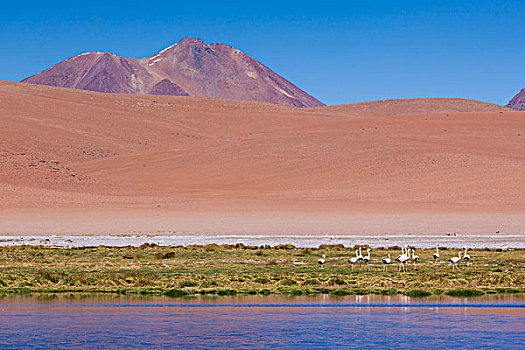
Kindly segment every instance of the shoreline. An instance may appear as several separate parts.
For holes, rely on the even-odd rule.
[[[122,294],[117,295],[105,293],[96,294],[84,293],[62,293],[51,295],[47,294],[15,295],[15,294],[0,296],[0,307],[7,307],[117,307],[168,307],[172,308],[213,307],[343,307],[397,308],[404,307],[441,308],[496,308],[500,309],[515,308],[525,308],[525,293],[487,294],[475,297],[456,297],[445,295],[435,295],[423,297],[411,297],[403,294],[391,295],[377,295],[379,294],[337,296],[329,294],[303,295],[276,294],[272,295],[248,295],[238,294],[233,296],[199,295],[176,298],[166,297],[166,296]],[[6,299],[10,304],[5,304]]]
[[[404,297],[415,301],[435,297],[462,298],[476,298],[486,296],[525,296],[525,288],[482,288],[478,289],[460,288],[438,289],[431,290],[421,289],[413,289],[401,290],[369,288],[325,288],[317,289],[291,288],[274,291],[266,289],[255,290],[219,289],[214,289],[195,291],[189,291],[182,289],[156,289],[146,288],[130,290],[123,289],[115,290],[83,290],[31,289],[24,288],[10,289],[0,289],[0,302],[3,296],[20,296],[51,295],[56,296],[75,295],[96,296],[104,295],[134,297],[156,297],[179,298],[212,297],[251,297],[255,296],[270,297],[294,297],[307,296],[311,297],[328,296],[335,298],[351,296],[367,296]]]
[[[18,236],[4,235],[0,236],[0,247],[25,246],[68,247],[96,247],[100,246],[117,247],[123,247],[127,246],[138,247],[148,243],[164,247],[186,246],[215,244],[220,245],[232,245],[241,244],[254,247],[265,246],[292,245],[298,248],[316,248],[322,245],[343,245],[348,248],[358,245],[366,245],[372,248],[385,248],[409,245],[415,248],[425,249],[432,248],[437,244],[443,247],[461,249],[466,246],[475,249],[525,249],[525,235],[521,234],[478,235],[474,234],[449,234],[413,234],[355,235],[247,235],[238,234],[226,235],[200,234],[168,235],[36,235]]]

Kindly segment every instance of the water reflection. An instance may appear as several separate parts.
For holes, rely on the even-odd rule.
[[[180,298],[171,298],[163,296],[119,295],[108,293],[95,294],[91,293],[62,293],[58,294],[42,293],[43,294],[17,295],[0,294],[0,305],[9,306],[39,305],[48,306],[58,305],[63,306],[101,305],[106,306],[133,305],[158,306],[166,306],[175,305],[179,306],[224,305],[255,306],[279,305],[284,306],[290,305],[319,306],[355,306],[359,307],[374,306],[403,306],[416,307],[421,305],[452,306],[464,306],[471,307],[483,305],[508,306],[525,306],[525,294],[496,294],[465,298],[461,297],[452,297],[444,295],[437,295],[420,298],[409,297],[402,295],[385,296],[381,295],[363,295],[335,296],[326,294],[320,295],[296,296],[282,295],[226,296],[204,295],[192,296]]]
[[[326,296],[285,298],[276,296],[232,297],[207,297],[176,299],[153,297],[133,297],[60,295],[55,297],[5,297],[0,300],[0,342],[1,348],[167,348],[195,348],[199,349],[220,348],[279,348],[284,349],[369,348],[380,349],[407,348],[430,349],[450,347],[474,349],[499,347],[503,349],[525,349],[523,331],[525,327],[525,301],[523,296],[501,295],[467,299],[437,297],[420,299],[412,299],[399,296],[349,296],[341,298]]]

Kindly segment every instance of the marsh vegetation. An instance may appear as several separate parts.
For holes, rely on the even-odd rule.
[[[370,263],[357,263],[353,271],[347,261],[354,253],[356,247],[322,246],[318,248],[296,248],[290,245],[255,247],[239,245],[220,245],[166,247],[147,245],[139,247],[104,247],[60,248],[40,246],[0,247],[0,293],[105,293],[166,295],[176,297],[199,294],[233,295],[274,294],[302,295],[328,293],[335,295],[372,294],[419,296],[442,294],[454,296],[473,296],[492,293],[525,293],[525,251],[493,249],[469,250],[471,262],[460,261],[458,269],[454,270],[446,261],[457,254],[458,250],[442,248],[440,261],[435,266],[432,257],[433,249],[417,249],[420,260],[415,266],[411,261],[406,267],[406,272],[399,272],[395,261],[385,269],[381,260],[389,254],[394,258],[401,252],[398,248],[372,249]],[[323,253],[327,256],[322,270],[317,262]]]

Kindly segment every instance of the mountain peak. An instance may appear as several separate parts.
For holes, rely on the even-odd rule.
[[[283,78],[255,59],[228,45],[217,43],[207,45],[201,38],[185,37],[175,44],[164,49],[152,56],[142,59],[126,58],[107,52],[90,51],[72,57],[40,73],[22,80],[22,82],[112,93],[218,97],[260,101],[297,107],[310,107],[323,106],[324,104]]]
[[[206,45],[202,39],[194,37],[185,37],[179,41],[178,44],[187,43],[185,42],[196,43]]]
[[[517,95],[513,97],[506,107],[508,107],[516,110],[523,111],[525,110],[525,89],[524,87]]]

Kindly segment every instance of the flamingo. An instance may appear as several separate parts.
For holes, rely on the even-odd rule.
[[[465,249],[464,258],[462,258],[466,261],[469,261],[470,260],[470,256],[467,252],[467,247],[465,247]]]
[[[412,258],[414,266],[414,271],[416,268],[416,262],[420,259],[418,255],[415,255],[415,251],[416,250],[412,249]]]
[[[450,263],[452,263],[453,269],[456,268],[457,268],[457,263],[461,260],[461,256],[462,252],[461,251],[459,252],[457,257],[453,257],[450,259],[449,260]]]
[[[392,261],[389,253],[388,256],[388,257],[383,259],[382,261],[384,265],[384,269],[386,272],[387,267]]]
[[[359,247],[359,255],[357,256],[358,260],[359,261],[363,261],[364,258],[361,251],[361,247]]]
[[[466,266],[468,270],[469,264],[470,256],[467,252],[467,247],[465,247],[465,251],[463,259],[466,261]]]
[[[402,257],[403,257],[405,253],[404,251],[404,247],[402,245],[401,249],[402,251],[400,255],[398,255],[398,256],[395,260],[399,262],[400,264]],[[400,266],[401,265],[398,265],[398,270]]]
[[[322,255],[322,258],[318,259],[318,261],[317,261],[319,265],[320,265],[322,269],[324,268],[324,264],[326,259],[326,255]]]
[[[405,254],[404,250],[404,246],[402,246],[401,249],[402,251],[400,255],[398,255],[398,256],[395,260],[399,261],[400,258]]]
[[[410,254],[409,254],[407,246],[403,246],[405,247],[402,247],[402,254],[397,257],[396,260],[400,263],[399,268],[401,270],[406,271],[405,268],[405,264],[410,258]]]
[[[400,260],[402,269],[406,272],[406,265],[410,259],[410,253],[407,247],[405,247],[405,253]]]
[[[352,271],[354,270],[354,266],[358,261],[358,250],[355,251],[356,256],[355,257],[351,257],[348,261],[351,265],[352,263]]]
[[[434,264],[436,265],[437,263],[438,258],[439,260],[439,252],[438,250],[439,244],[436,244],[436,253],[433,254]]]
[[[371,249],[367,249],[367,256],[363,257],[363,261],[367,264],[367,271],[368,269],[368,264],[370,261],[370,257],[371,259],[370,253]]]

